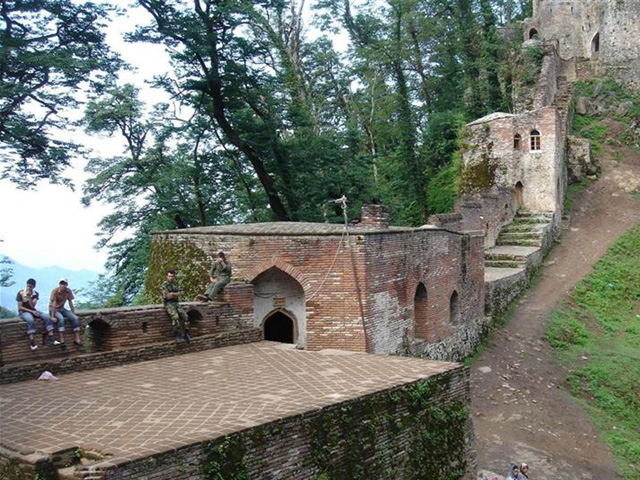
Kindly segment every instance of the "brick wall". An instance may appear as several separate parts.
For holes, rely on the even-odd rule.
[[[409,233],[372,235],[366,237],[366,253],[364,295],[365,314],[370,353],[392,353],[400,350],[405,335],[408,340],[431,344],[445,340],[474,320],[483,317],[482,303],[484,294],[483,235],[454,234],[444,230],[422,230]],[[426,300],[421,300],[425,308],[420,308],[417,316],[414,308],[418,287],[421,283],[426,290]],[[450,318],[450,300],[454,291],[458,294],[457,316]]]
[[[0,368],[0,384],[7,384],[22,381],[37,379],[43,371],[49,371],[56,375],[116,366],[195,352],[205,350],[261,341],[263,340],[263,334],[261,329],[249,328],[217,333],[194,338],[190,345],[182,343],[176,347],[173,341],[126,347],[111,351],[77,355],[66,355],[61,358],[47,358],[36,361],[9,364]]]
[[[247,226],[254,234],[224,234],[214,231],[179,230],[154,234],[154,242],[188,243],[202,249],[211,259],[219,250],[226,251],[234,267],[233,281],[252,282],[269,269],[276,268],[291,276],[304,291],[305,304],[302,316],[294,315],[298,332],[306,327],[306,336],[300,335],[295,341],[300,347],[312,350],[331,348],[378,353],[395,353],[401,346],[406,332],[413,336],[413,308],[415,291],[419,281],[423,282],[428,292],[428,324],[425,328],[427,342],[439,342],[472,319],[482,318],[483,292],[482,238],[436,229],[383,229],[376,231],[351,228],[349,236],[338,233],[330,235],[300,234],[255,234],[258,225]],[[276,283],[270,282],[272,297],[265,300],[272,303],[272,309],[292,313],[284,291],[279,293]],[[459,293],[460,321],[454,326],[449,320],[449,300],[454,289]],[[254,327],[261,327],[267,309],[264,298],[260,297],[259,317],[254,317]],[[313,229],[315,224],[305,224],[308,229]],[[264,230],[271,229],[271,224],[265,224]]]
[[[84,342],[87,352],[106,351],[133,346],[148,345],[173,339],[170,319],[162,305],[148,305],[146,306],[115,308],[78,312],[82,334],[89,333]],[[202,303],[181,303],[192,321],[192,331],[193,337],[252,327],[253,305],[253,285],[237,284],[227,288],[219,301],[206,304]],[[57,347],[42,346],[34,352],[29,349],[25,322],[18,318],[0,320],[0,366],[22,362],[44,361],[48,359],[75,356],[79,354],[71,345],[73,336],[68,320],[65,339],[69,345],[65,351]],[[38,331],[36,338],[39,345],[44,338],[44,327],[41,321],[36,321]],[[87,325],[91,327],[85,331]]]
[[[222,461],[227,475],[232,476],[234,471],[243,470],[243,478],[264,480],[287,479],[292,480],[361,478],[349,469],[362,460],[363,475],[371,479],[421,479],[420,473],[412,470],[410,460],[424,456],[430,465],[441,463],[440,470],[459,471],[458,475],[446,477],[468,480],[475,479],[475,452],[473,448],[473,428],[468,416],[462,417],[463,429],[432,450],[416,441],[425,428],[435,435],[442,434],[446,426],[426,425],[412,421],[428,414],[430,407],[444,408],[448,405],[469,405],[468,369],[463,366],[430,378],[317,410],[248,429],[214,441],[197,444],[123,464],[113,465],[108,460],[85,467],[81,470],[82,478],[102,478],[106,480],[130,480],[144,478],[159,480],[191,480],[207,478],[203,472],[211,459]],[[407,394],[408,389],[428,385],[433,393],[423,405],[416,407]],[[348,425],[361,429],[363,434],[354,446]],[[456,454],[450,445],[463,443],[462,449]],[[217,446],[224,456],[210,456]],[[327,464],[331,470],[322,472],[322,464]],[[424,463],[423,470],[431,467]],[[358,458],[351,457],[355,451]]]

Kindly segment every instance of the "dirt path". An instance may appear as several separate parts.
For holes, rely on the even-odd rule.
[[[479,478],[492,478],[496,473],[501,479],[512,460],[531,464],[531,478],[536,480],[595,479],[611,480],[616,478],[614,462],[608,448],[579,405],[566,394],[563,384],[567,371],[557,363],[553,350],[543,339],[546,323],[553,308],[591,268],[618,236],[640,221],[640,204],[628,193],[640,186],[640,155],[627,147],[606,146],[602,161],[603,173],[601,179],[587,187],[576,199],[573,206],[570,228],[563,233],[560,244],[555,247],[545,262],[542,276],[520,301],[509,325],[499,337],[498,343],[489,347],[472,367],[472,408],[477,441]],[[625,158],[620,162],[613,161],[615,151],[620,151]]]

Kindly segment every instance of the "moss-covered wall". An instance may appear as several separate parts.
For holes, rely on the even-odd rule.
[[[490,150],[481,154],[479,161],[465,165],[462,170],[459,189],[461,195],[468,195],[489,190],[495,185],[495,174],[499,163],[490,157]]]
[[[162,301],[162,285],[166,279],[167,270],[175,270],[177,275],[177,284],[185,291],[180,301],[189,301],[194,299],[196,295],[203,293],[209,281],[209,274],[211,266],[211,261],[203,251],[194,245],[183,242],[172,242],[158,235],[153,240],[147,276],[145,283],[145,303],[157,303]]]
[[[286,420],[254,429],[249,432],[234,434],[203,445],[204,457],[201,468],[204,478],[212,480],[237,480],[283,478],[326,480],[372,480],[376,479],[417,480],[454,480],[467,478],[473,469],[470,464],[468,445],[471,428],[465,398],[447,398],[457,387],[456,375],[448,374],[412,384],[305,415],[295,423]],[[290,456],[293,450],[298,456]]]

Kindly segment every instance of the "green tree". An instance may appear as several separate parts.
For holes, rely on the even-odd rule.
[[[20,187],[29,188],[39,179],[68,183],[61,174],[80,149],[79,145],[56,138],[55,129],[67,129],[69,121],[65,112],[78,105],[77,91],[118,70],[122,65],[107,46],[102,31],[108,8],[91,3],[80,4],[71,0],[0,0],[0,163],[4,164],[0,177],[16,182]]]
[[[102,95],[88,103],[85,115],[85,124],[88,132],[116,135],[124,141],[125,149],[122,155],[110,158],[92,157],[86,169],[93,176],[85,183],[83,200],[86,205],[97,200],[112,205],[114,211],[100,221],[101,237],[97,247],[110,249],[107,266],[118,281],[111,289],[128,302],[139,294],[144,282],[150,247],[150,235],[152,231],[198,226],[242,220],[250,208],[249,202],[237,201],[250,194],[252,187],[243,192],[238,186],[244,178],[243,172],[238,172],[233,157],[217,151],[218,143],[211,131],[209,122],[197,117],[183,121],[173,118],[166,105],[156,105],[150,113],[138,98],[138,89],[130,85],[114,86],[104,91]],[[115,242],[118,232],[127,232],[127,238]]]

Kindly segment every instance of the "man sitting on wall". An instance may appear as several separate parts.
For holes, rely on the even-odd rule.
[[[26,281],[26,288],[17,293],[16,298],[18,309],[19,317],[27,323],[27,330],[30,340],[30,347],[32,351],[38,348],[35,342],[35,319],[39,318],[44,322],[47,335],[47,344],[52,345],[60,345],[60,342],[54,339],[53,334],[53,325],[52,320],[47,314],[36,309],[36,305],[39,299],[39,293],[35,291],[36,281],[31,278]]]
[[[74,344],[77,348],[82,348],[82,344],[80,336],[80,327],[78,318],[75,314],[75,308],[73,303],[74,297],[73,292],[68,287],[68,278],[61,278],[59,282],[59,286],[55,288],[51,291],[49,307],[51,316],[56,326],[59,333],[60,342],[64,347],[65,318],[70,321],[75,335]],[[65,305],[68,300],[70,310],[66,309]]]
[[[231,262],[225,256],[224,252],[220,251],[217,256],[217,257],[212,266],[210,277],[210,283],[207,288],[204,295],[198,295],[197,299],[205,302],[213,299],[218,293],[222,291],[227,284],[230,283],[232,272]]]
[[[173,332],[176,345],[180,342],[180,336],[181,322],[184,334],[184,338],[187,343],[190,343],[191,339],[189,332],[190,328],[189,319],[185,311],[179,307],[179,297],[182,291],[175,281],[176,275],[174,269],[167,272],[166,280],[162,287],[162,295],[164,307],[172,321]]]

